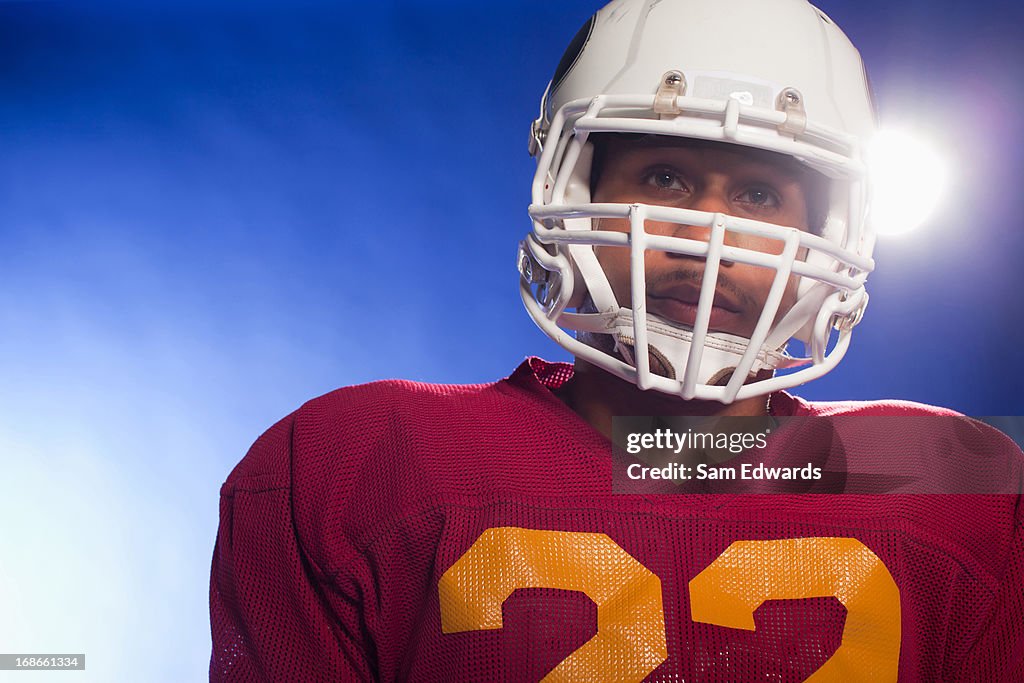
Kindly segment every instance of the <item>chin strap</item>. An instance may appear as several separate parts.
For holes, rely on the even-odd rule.
[[[682,379],[693,338],[693,331],[651,314],[647,314],[648,347],[652,360],[652,372],[673,379]],[[559,325],[581,332],[609,335],[615,342],[615,349],[625,361],[635,366],[635,347],[632,310],[621,307],[616,313],[563,313],[558,320]],[[722,333],[708,333],[705,337],[704,349],[700,357],[700,367],[697,377],[697,383],[711,386],[725,384],[739,363],[749,344],[749,339]],[[806,364],[809,359],[795,358],[787,355],[784,349],[771,349],[766,346],[761,348],[750,371],[751,377],[763,370],[772,370]],[[663,371],[654,371],[660,365]]]

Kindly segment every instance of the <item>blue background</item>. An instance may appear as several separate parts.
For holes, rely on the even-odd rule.
[[[527,133],[541,94],[567,41],[600,2],[526,2],[234,3],[98,4],[0,2],[0,468],[0,652],[86,652],[88,672],[55,674],[54,680],[195,680],[204,677],[209,655],[207,588],[220,484],[259,432],[305,400],[342,385],[389,377],[441,382],[485,382],[507,374],[526,354],[568,358],[533,326],[518,301],[514,247],[529,228],[526,210],[533,164],[526,151]],[[840,369],[797,392],[812,399],[897,397],[944,405],[976,414],[1022,414],[1024,235],[1020,222],[1024,85],[1023,9],[1014,2],[832,2],[821,5],[860,46],[873,76],[883,122],[914,127],[946,145],[954,175],[939,214],[919,233],[879,242],[868,313]]]

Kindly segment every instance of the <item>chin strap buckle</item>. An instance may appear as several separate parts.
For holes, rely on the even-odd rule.
[[[537,286],[533,296],[542,306],[549,307],[553,305],[558,296],[561,286],[561,278],[557,272],[553,272],[544,267],[536,258],[525,240],[519,243],[517,262],[518,270],[523,281],[530,287]]]
[[[543,126],[543,119],[542,117],[535,120],[531,126],[528,149],[531,157],[536,157],[542,151],[544,143],[546,139],[547,133]]]
[[[846,314],[841,316],[837,316],[832,326],[841,332],[849,332],[862,320],[867,306],[869,297],[866,292],[862,292],[862,296],[859,302],[853,310]],[[840,299],[845,300],[845,296]]]
[[[666,72],[663,76],[655,97],[653,108],[654,112],[662,116],[680,114],[682,110],[678,105],[677,98],[685,94],[686,86],[685,77],[681,71],[674,70]]]
[[[546,281],[547,270],[543,269],[530,252],[524,240],[519,243],[517,264],[519,273],[524,280],[531,285]]]

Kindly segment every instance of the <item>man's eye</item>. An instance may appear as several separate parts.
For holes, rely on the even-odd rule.
[[[647,183],[660,189],[669,190],[684,190],[685,187],[677,175],[667,170],[658,170],[650,173],[647,177]]]
[[[736,197],[736,201],[741,203],[748,204],[758,207],[778,207],[780,202],[776,194],[768,189],[760,188],[751,188],[746,190]]]

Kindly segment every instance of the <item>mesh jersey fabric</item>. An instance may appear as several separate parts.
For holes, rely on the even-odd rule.
[[[308,402],[262,435],[223,484],[210,590],[213,648],[209,674],[213,681],[494,680],[802,681],[828,665],[835,680],[1024,681],[1024,520],[1019,495],[626,495],[610,493],[610,443],[551,393],[572,376],[572,366],[530,358],[505,380],[483,385],[457,386],[384,381],[341,389]],[[777,415],[956,415],[907,401],[811,403],[781,392],[771,398]],[[900,457],[910,449],[965,449],[949,434],[890,434],[867,435],[865,447]],[[979,444],[1021,472],[1021,451],[998,431],[972,426]],[[825,591],[800,593],[804,584],[826,585]]]

